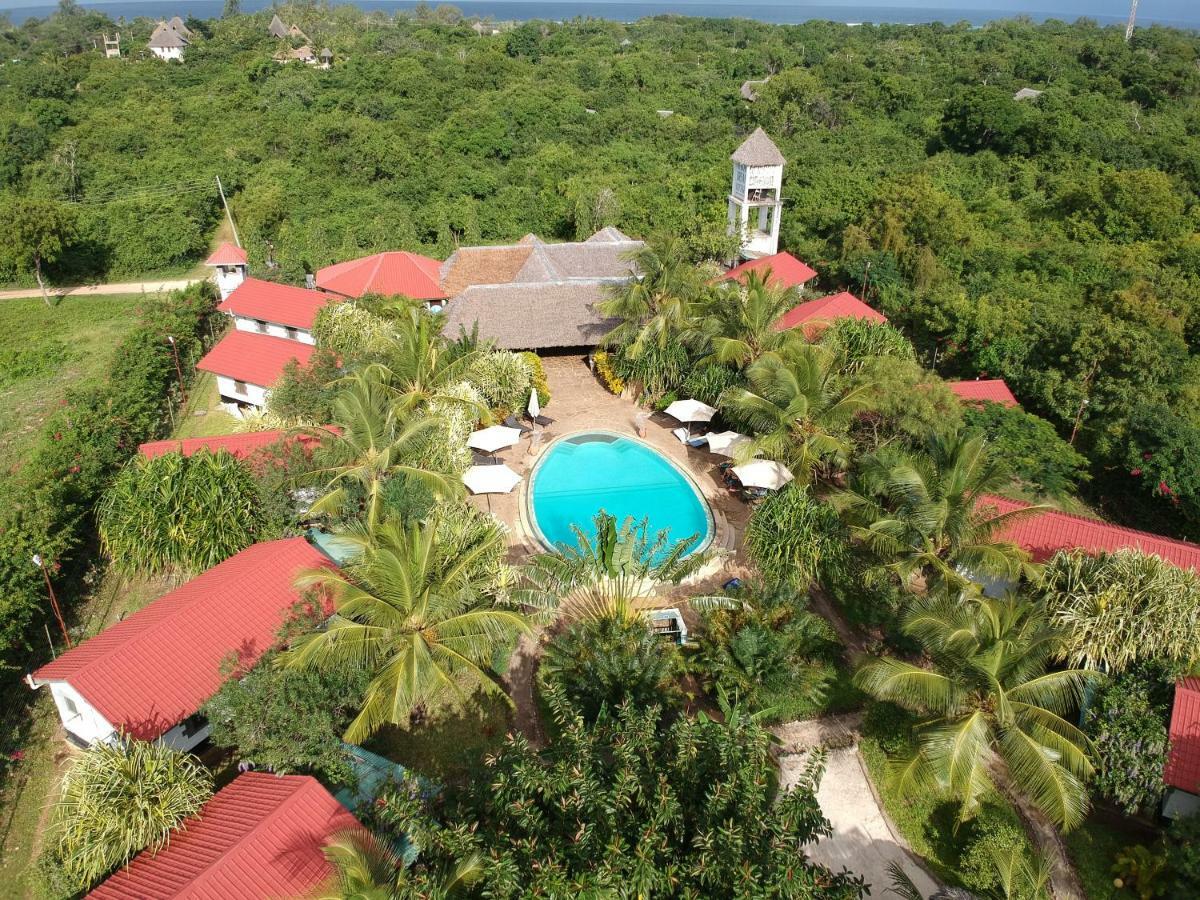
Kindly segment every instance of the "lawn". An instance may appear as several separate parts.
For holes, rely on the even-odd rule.
[[[8,472],[18,465],[34,441],[42,423],[72,387],[82,387],[103,376],[117,343],[136,325],[135,311],[144,295],[115,295],[111,296],[65,297],[49,308],[39,299],[0,301],[0,472]]]
[[[220,400],[215,376],[211,373],[198,371],[190,389],[186,406],[181,412],[173,437],[179,439],[205,437],[230,434],[239,431],[240,422],[220,407]]]
[[[1086,896],[1088,900],[1132,900],[1136,896],[1133,892],[1115,886],[1112,871],[1113,864],[1120,851],[1134,844],[1144,843],[1135,834],[1121,830],[1103,822],[1093,814],[1080,827],[1064,836],[1068,853],[1075,867]]]

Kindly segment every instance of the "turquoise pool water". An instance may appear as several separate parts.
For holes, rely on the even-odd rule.
[[[590,538],[595,538],[594,517],[601,509],[617,518],[618,526],[630,515],[638,522],[647,517],[651,536],[666,528],[672,541],[695,536],[688,549],[703,547],[711,535],[712,521],[706,505],[688,478],[668,459],[642,443],[612,434],[599,432],[571,436],[554,443],[532,473],[530,488],[530,510],[543,541],[554,547],[561,542],[573,546],[578,542],[570,526],[578,525]]]

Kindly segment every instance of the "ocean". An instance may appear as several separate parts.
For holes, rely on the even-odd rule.
[[[466,16],[498,20],[565,20],[577,17],[593,17],[625,22],[666,14],[721,18],[740,17],[771,23],[793,24],[815,19],[849,23],[890,23],[909,24],[964,21],[977,26],[996,19],[1023,16],[1039,21],[1053,18],[1071,21],[1084,15],[1102,24],[1124,23],[1126,3],[1121,0],[1082,3],[1071,0],[1032,0],[1039,8],[1022,8],[1024,0],[983,0],[996,8],[977,8],[931,3],[927,6],[859,5],[855,3],[812,5],[773,2],[712,2],[708,0],[646,0],[642,2],[589,0],[450,0]],[[142,17],[161,18],[190,15],[201,19],[219,17],[223,7],[223,0],[127,0],[123,2],[85,2],[80,5],[107,13],[114,20]],[[1200,4],[1170,2],[1143,2],[1139,9],[1138,24],[1157,23],[1185,28],[1200,28]],[[56,9],[53,5],[7,7],[0,1],[0,15],[7,14],[15,25],[29,18],[49,16]],[[391,13],[414,8],[418,0],[353,0],[363,10]],[[276,5],[270,0],[242,0],[242,11],[250,12]],[[437,6],[440,0],[430,0],[429,5]]]

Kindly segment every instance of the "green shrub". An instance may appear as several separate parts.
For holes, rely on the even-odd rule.
[[[1054,495],[1070,494],[1079,483],[1088,479],[1086,468],[1088,461],[1060,436],[1049,422],[1017,407],[1009,408],[996,403],[986,403],[979,406],[967,406],[962,415],[967,426],[982,430],[999,455],[1008,462],[1014,474],[1034,490]]]
[[[541,358],[535,353],[531,351],[523,351],[520,355],[530,367],[532,387],[537,390],[540,405],[544,408],[551,402],[551,394]]]
[[[1200,813],[1174,820],[1168,832],[1168,842],[1174,878],[1175,897],[1200,897]]]
[[[575,710],[588,721],[595,721],[604,707],[613,712],[628,700],[637,710],[657,706],[667,709],[677,706],[682,697],[673,681],[681,666],[677,648],[654,634],[639,615],[629,617],[611,616],[575,622],[547,645],[539,673],[544,687],[559,691]]]
[[[824,583],[843,577],[849,564],[849,542],[842,522],[833,508],[814,498],[806,487],[794,483],[769,496],[754,509],[745,537],[747,551],[768,581],[793,584],[805,589],[812,580]]]
[[[685,397],[695,399],[712,406],[717,406],[721,396],[726,390],[741,383],[741,374],[734,369],[718,365],[700,365],[692,369],[682,383],[680,390]]]
[[[327,424],[331,421],[333,413],[332,407],[336,389],[333,383],[340,373],[337,355],[329,350],[318,348],[312,355],[307,365],[301,366],[294,358],[286,364],[280,377],[267,395],[267,410],[273,415],[287,422],[315,426]]]
[[[529,362],[523,355],[506,351],[492,351],[484,354],[473,365],[470,375],[470,380],[493,415],[501,419],[511,413],[525,409],[531,391],[532,373]]]
[[[1020,827],[1012,824],[1007,818],[996,814],[993,808],[985,808],[968,825],[971,835],[962,856],[959,871],[963,885],[972,891],[981,892],[993,891],[1001,885],[1000,874],[997,868],[997,859],[1028,852],[1028,841]],[[1014,895],[1010,900],[1033,900],[1033,893],[1022,892]]]
[[[596,374],[605,388],[610,393],[618,396],[624,391],[625,385],[624,381],[619,377],[614,368],[612,355],[606,351],[597,351],[593,356],[594,368]]]

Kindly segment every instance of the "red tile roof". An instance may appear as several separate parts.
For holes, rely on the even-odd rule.
[[[318,312],[331,301],[329,295],[313,290],[270,282],[254,278],[246,278],[217,308],[222,311],[235,315],[282,325],[311,330]]]
[[[1186,677],[1177,682],[1169,731],[1169,751],[1163,777],[1165,784],[1193,794],[1200,794],[1200,677]]]
[[[205,264],[210,266],[229,265],[246,265],[249,259],[245,250],[229,242],[223,242],[206,261]]]
[[[225,680],[221,669],[234,654],[241,665],[251,666],[274,642],[278,629],[294,605],[303,598],[292,582],[301,571],[330,564],[325,555],[299,537],[252,545],[37,670],[32,676],[37,682],[66,681],[113,725],[142,740],[155,739],[200,709]]]
[[[1001,537],[1017,544],[1031,553],[1036,562],[1048,559],[1060,550],[1081,549],[1090,553],[1111,552],[1121,549],[1132,549],[1155,555],[1181,568],[1200,571],[1200,545],[1173,539],[1055,510],[1051,510],[1013,523],[1006,528]],[[1002,512],[1025,508],[1028,504],[994,496],[985,496],[982,501]]]
[[[772,286],[787,287],[799,286],[816,277],[817,272],[784,250],[776,254],[747,261],[726,272],[719,280],[744,280],[746,274],[753,271],[766,275],[767,283]]]
[[[142,852],[128,866],[111,876],[88,896],[96,900],[263,900],[309,896],[334,874],[323,853],[324,846],[340,831],[363,828],[356,818],[312,777],[251,772],[240,775],[207,802],[197,816],[172,833],[168,844],[156,853]]]
[[[234,329],[230,331],[197,364],[197,369],[228,377],[240,381],[268,388],[274,385],[288,362],[294,358],[302,366],[307,364],[315,349],[310,345],[282,338]]]
[[[405,251],[386,252],[325,267],[316,272],[316,283],[320,288],[347,297],[358,297],[370,293],[389,296],[400,295],[420,300],[443,299],[447,297],[440,284],[441,261]]]
[[[802,327],[806,337],[812,338],[835,320],[843,318],[853,318],[879,323],[888,322],[887,318],[848,292],[842,292],[799,304],[780,318],[775,327],[780,330]]]
[[[224,450],[238,459],[246,459],[261,450],[289,438],[289,434],[286,430],[276,429],[253,432],[178,440],[163,440],[145,443],[139,445],[139,451],[144,457],[151,459],[170,453],[177,452],[185,456],[190,456],[203,449],[213,453]],[[306,447],[316,443],[316,438],[307,434],[299,434],[294,437]]]
[[[978,379],[971,381],[957,381],[948,383],[949,389],[961,399],[968,402],[991,402],[998,403],[1006,407],[1019,407],[1019,403],[1003,379]]]

